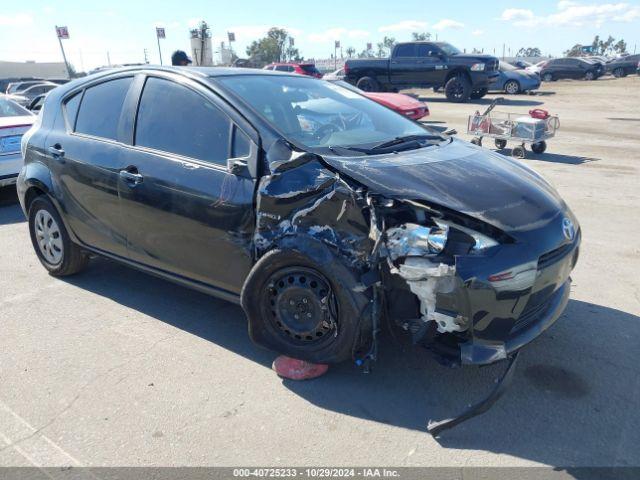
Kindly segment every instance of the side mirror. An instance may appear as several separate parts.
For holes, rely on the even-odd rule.
[[[227,161],[227,167],[229,172],[234,175],[239,176],[244,176],[251,177],[249,170],[248,162],[246,158],[228,158]]]

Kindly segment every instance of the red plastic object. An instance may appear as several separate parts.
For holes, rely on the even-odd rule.
[[[276,358],[272,365],[272,369],[281,377],[293,380],[304,380],[316,378],[325,374],[328,370],[328,365],[324,364],[316,364],[282,355]]]
[[[533,109],[529,111],[529,115],[533,118],[546,120],[550,116],[549,112],[543,109]]]

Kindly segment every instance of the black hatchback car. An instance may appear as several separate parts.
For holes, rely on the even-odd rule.
[[[622,77],[639,72],[640,68],[640,54],[636,55],[630,55],[618,58],[617,58],[606,64],[606,71],[619,78]]]
[[[601,63],[581,58],[559,58],[550,60],[541,68],[540,75],[543,81],[547,82],[562,79],[577,79],[594,80],[601,76],[604,72],[604,68]]]
[[[137,67],[100,73],[59,87],[48,95],[37,124],[23,138],[24,167],[18,178],[18,191],[38,259],[53,276],[79,273],[93,254],[106,257],[242,305],[248,317],[250,337],[258,344],[303,360],[328,363],[373,358],[379,325],[388,321],[454,364],[485,364],[503,359],[538,336],[558,318],[569,299],[570,273],[578,257],[580,231],[575,217],[556,191],[524,163],[435,132],[337,84],[291,74],[254,70],[216,68],[206,69]]]

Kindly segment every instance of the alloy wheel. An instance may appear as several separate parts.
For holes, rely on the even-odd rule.
[[[46,261],[52,265],[56,265],[62,262],[64,250],[60,229],[56,221],[53,217],[47,210],[41,209],[36,214],[34,223],[36,238],[39,250]]]

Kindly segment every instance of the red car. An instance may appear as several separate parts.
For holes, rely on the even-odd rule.
[[[266,66],[262,69],[296,73],[302,75],[311,76],[317,78],[322,78],[322,73],[319,72],[314,64],[310,63],[297,63],[290,62],[286,63],[273,63]]]
[[[405,94],[393,93],[367,92],[361,91],[360,93],[376,102],[394,110],[414,120],[417,120],[430,114],[428,107],[425,103],[418,100]]]

